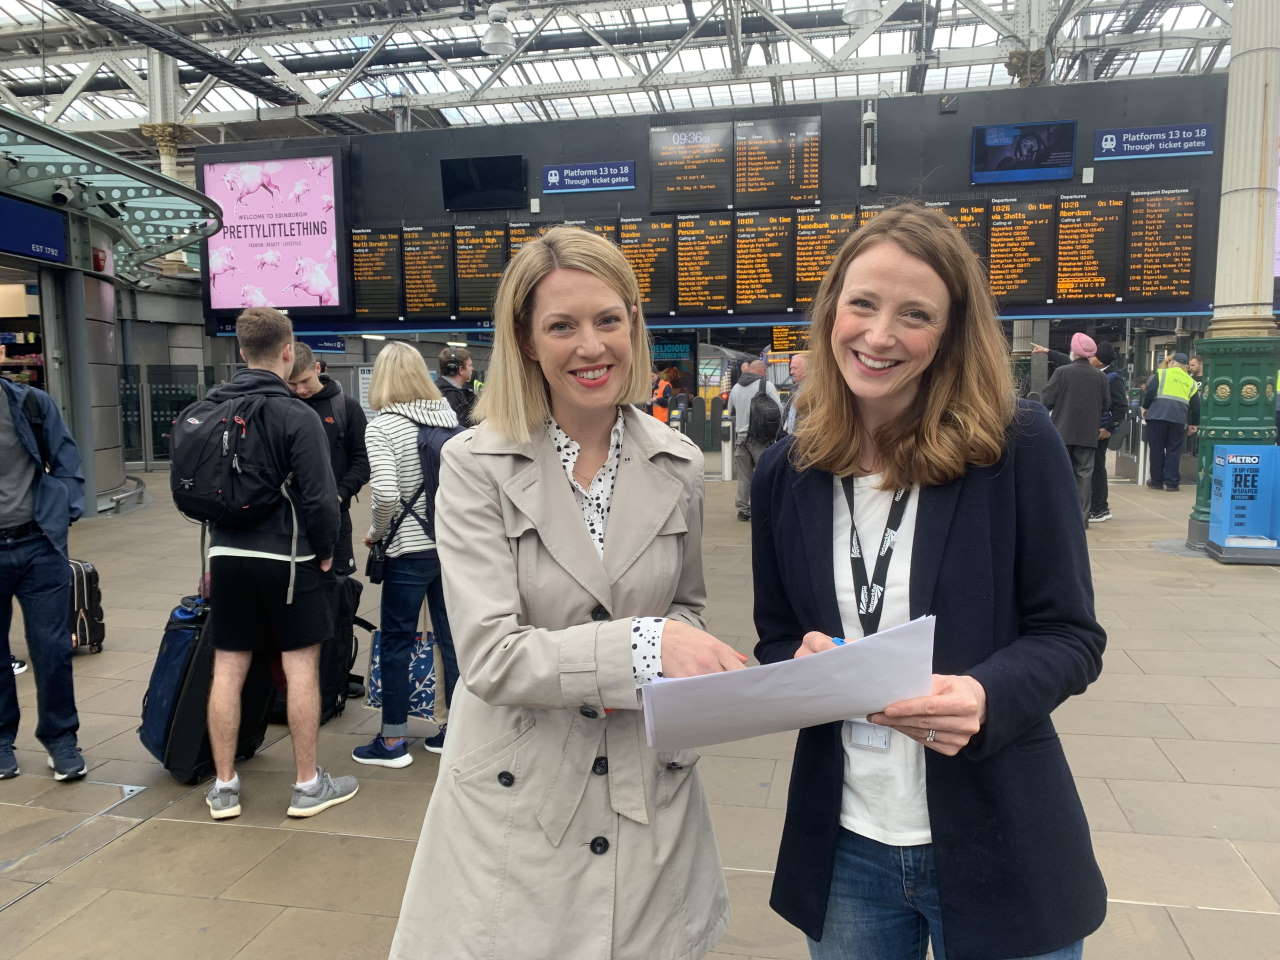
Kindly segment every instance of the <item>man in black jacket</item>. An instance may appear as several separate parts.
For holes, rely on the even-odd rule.
[[[257,453],[264,462],[243,463],[241,468],[282,483],[287,494],[261,522],[251,527],[210,525],[210,617],[207,628],[216,653],[208,709],[208,724],[217,778],[205,797],[213,820],[223,820],[240,814],[240,781],[235,769],[235,751],[241,714],[241,694],[256,651],[280,653],[287,681],[288,717],[297,771],[288,815],[306,818],[353,797],[359,786],[353,777],[333,777],[316,765],[319,706],[318,645],[332,633],[333,552],[339,526],[339,501],[323,428],[315,412],[291,394],[285,381],[294,366],[294,337],[289,317],[268,308],[249,308],[237,319],[236,334],[247,369],[211,391],[208,399],[217,403],[248,395],[265,398],[241,431],[257,430],[245,459]]]
[[[1088,522],[1104,522],[1110,519],[1106,458],[1109,442],[1128,416],[1128,400],[1123,375],[1114,369],[1115,351],[1112,345],[1104,341],[1097,344],[1097,352],[1091,363],[1104,374],[1108,387],[1108,404],[1104,410],[1099,429],[1099,438],[1093,470],[1091,495]]]
[[[1071,456],[1082,513],[1081,520],[1087,523],[1092,489],[1092,476],[1100,435],[1099,425],[1109,402],[1109,390],[1105,375],[1090,363],[1098,351],[1095,342],[1084,333],[1076,333],[1071,340],[1071,356],[1072,362],[1055,370],[1044,390],[1043,403],[1052,413],[1052,418]]]
[[[362,408],[355,399],[343,393],[340,385],[326,374],[322,373],[310,347],[304,343],[294,342],[295,361],[288,383],[295,395],[315,411],[323,424],[328,440],[329,453],[341,508],[341,521],[334,554],[334,571],[340,574],[350,574],[355,568],[349,507],[352,499],[370,479],[370,468],[365,442],[366,417]]]
[[[436,382],[444,398],[454,411],[461,426],[466,427],[471,426],[471,415],[477,401],[477,396],[471,385],[474,368],[472,358],[468,350],[464,348],[446,347],[440,354],[438,359],[439,375]]]

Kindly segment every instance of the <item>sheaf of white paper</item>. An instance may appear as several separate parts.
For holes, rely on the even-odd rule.
[[[651,748],[663,751],[710,745],[858,717],[877,712],[895,701],[930,694],[935,620],[931,615],[807,657],[699,677],[655,680],[641,687],[647,742]]]

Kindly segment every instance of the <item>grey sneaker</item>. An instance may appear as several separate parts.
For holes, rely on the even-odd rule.
[[[47,759],[47,766],[54,771],[53,777],[57,781],[77,780],[84,777],[87,769],[83,756],[79,748],[74,743],[64,744],[49,749]]]
[[[321,768],[318,768],[319,784],[309,793],[294,787],[291,804],[287,811],[288,816],[302,818],[313,816],[333,806],[346,802],[357,794],[359,787],[357,779],[348,775],[335,778]]]
[[[206,803],[210,811],[211,818],[215,820],[227,819],[239,816],[241,812],[239,786],[219,788],[214,784],[206,794]]]

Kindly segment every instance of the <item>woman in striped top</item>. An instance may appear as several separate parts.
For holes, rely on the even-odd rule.
[[[422,355],[408,343],[388,342],[375,361],[369,401],[380,414],[367,426],[366,441],[371,470],[372,520],[365,544],[383,541],[387,559],[381,597],[381,670],[383,685],[383,720],[380,735],[352,752],[353,759],[360,763],[399,768],[412,764],[406,740],[410,688],[409,665],[420,612],[425,596],[435,636],[443,655],[446,703],[450,700],[459,673],[444,602],[439,559],[427,524],[428,513],[433,507],[423,489],[423,477],[418,450],[418,433],[422,426],[458,429],[457,417],[432,380]],[[437,754],[443,749],[444,727],[424,745]]]

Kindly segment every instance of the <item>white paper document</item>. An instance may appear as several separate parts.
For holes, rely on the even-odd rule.
[[[693,678],[657,679],[641,688],[648,746],[663,751],[703,746],[876,714],[892,702],[930,694],[935,618],[930,616],[807,657]]]

